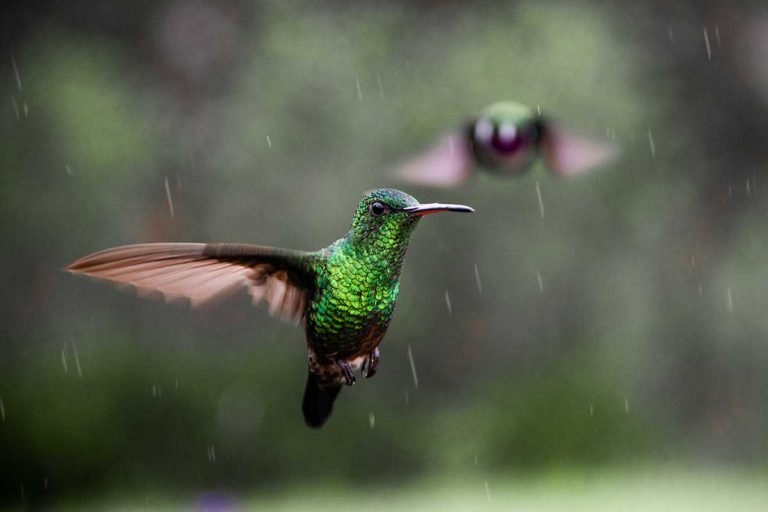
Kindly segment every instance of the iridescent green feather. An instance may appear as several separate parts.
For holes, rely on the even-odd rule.
[[[357,210],[350,230],[346,236],[321,252],[322,257],[316,259],[313,265],[316,276],[316,285],[307,313],[309,340],[314,349],[326,356],[353,356],[361,347],[361,340],[373,332],[379,337],[383,335],[392,316],[399,289],[399,278],[408,242],[420,217],[398,212],[372,219],[368,212],[371,203],[381,201],[396,209],[419,204],[413,197],[395,190],[379,190],[366,195]]]

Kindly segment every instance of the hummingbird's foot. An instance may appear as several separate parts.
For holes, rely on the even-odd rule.
[[[362,368],[362,373],[365,378],[370,378],[374,376],[377,370],[380,358],[378,347],[371,351],[364,360]]]
[[[351,386],[355,383],[356,379],[353,373],[351,366],[346,361],[340,360],[336,360],[337,363],[341,369],[347,386]]]

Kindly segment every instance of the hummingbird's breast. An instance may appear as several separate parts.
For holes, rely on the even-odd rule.
[[[381,261],[345,251],[337,251],[329,257],[323,268],[317,270],[317,284],[307,312],[307,339],[312,349],[320,356],[331,358],[347,358],[369,353],[377,346],[383,337],[393,313],[399,289],[399,264],[396,268]]]

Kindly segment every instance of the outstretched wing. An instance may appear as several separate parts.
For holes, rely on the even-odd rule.
[[[618,156],[618,149],[616,145],[604,140],[585,137],[574,133],[556,123],[544,120],[541,124],[541,148],[544,159],[548,167],[558,175],[567,176],[578,174],[609,163]]]
[[[247,244],[158,243],[121,246],[85,256],[66,267],[68,271],[92,276],[135,287],[140,296],[160,295],[168,302],[187,298],[193,307],[229,296],[242,288],[247,288],[255,305],[265,298],[269,305],[269,314],[297,324],[303,319],[308,289],[314,285],[314,273],[311,269],[311,263],[315,255],[311,253]]]
[[[397,172],[398,177],[412,184],[445,187],[455,186],[465,180],[471,175],[474,164],[468,142],[463,132],[457,132],[443,137],[436,145],[401,165]]]

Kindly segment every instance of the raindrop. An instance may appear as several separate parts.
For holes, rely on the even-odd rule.
[[[207,450],[208,462],[212,464],[216,464],[216,455],[215,448],[213,444],[212,444],[208,446]]]
[[[363,101],[363,97],[360,82],[359,77],[360,76],[356,77],[356,86],[358,101],[362,103]]]
[[[373,412],[369,412],[368,419],[370,429],[373,430],[375,426],[375,415]]]
[[[592,417],[594,416],[594,405],[592,404],[590,404],[589,409],[589,416]]]
[[[44,485],[44,489],[48,489],[49,487],[49,481],[47,475],[43,480]]]
[[[544,290],[544,286],[542,276],[540,271],[537,271],[537,280],[539,289],[542,294]]]
[[[718,24],[715,24],[715,36],[718,47],[719,49],[721,46],[721,42],[719,26]]]
[[[377,84],[379,92],[380,95],[383,100],[384,97],[384,90],[380,76],[380,75],[377,74]]]
[[[648,132],[648,137],[650,149],[652,157],[656,157],[656,150],[654,141],[651,129],[649,127]]]
[[[626,395],[624,398],[624,406],[625,414],[629,415],[629,405],[628,398]]]
[[[18,90],[21,91],[22,89],[22,84],[16,60],[14,55],[11,56],[13,70],[14,72],[16,82]]]
[[[5,409],[3,400],[0,397],[0,422],[5,423]]]
[[[484,488],[487,501],[490,502],[492,501],[491,496],[489,485],[487,480],[485,480],[484,483]]]
[[[475,262],[474,267],[474,271],[477,288],[479,293],[482,294],[482,286],[477,262]]]
[[[78,376],[78,377],[82,379],[82,371],[78,353],[75,345],[74,342],[70,341],[70,344],[72,348],[73,354],[75,361],[76,369]]]
[[[65,374],[68,374],[68,367],[67,350],[67,346],[65,342],[61,351],[61,359],[63,367]]]
[[[445,296],[445,301],[449,314],[452,314],[452,307],[449,293],[447,289],[445,289],[445,293],[444,298]]]
[[[28,105],[25,100],[25,102],[23,102],[23,112],[25,117],[28,117],[29,109]]]
[[[69,177],[73,176],[72,175],[72,169],[70,165],[69,164],[65,164],[65,169]]]
[[[407,349],[407,353],[409,360],[413,379],[415,388],[418,388],[418,378],[415,365],[414,358],[412,352],[411,346],[409,343]]]
[[[703,29],[703,33],[707,54],[708,60],[711,60],[711,49],[708,31],[706,26],[704,26]]]
[[[668,36],[670,41],[673,42],[674,42],[674,33],[671,25],[669,25],[668,28]]]
[[[734,305],[733,298],[732,289],[728,286],[727,293],[727,308],[729,313],[733,313],[734,309]]]
[[[538,201],[540,213],[540,216],[543,220],[544,216],[544,206],[539,181],[537,180],[535,184],[535,185]]]
[[[474,466],[477,467],[478,467],[479,463],[479,458],[477,454],[475,454],[474,457]]]
[[[748,179],[746,181],[746,192],[747,196],[750,196],[751,194],[751,181],[752,180]]]
[[[271,149],[272,146],[271,141],[269,136],[267,134],[266,138],[268,145]]]
[[[174,209],[173,202],[170,189],[167,175],[166,174],[164,184],[165,182],[165,188],[167,200],[170,212],[171,218],[175,218],[175,214]]]
[[[537,111],[539,116],[541,116],[542,115],[541,108],[540,104],[537,104]]]

